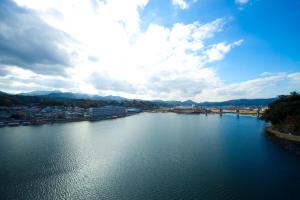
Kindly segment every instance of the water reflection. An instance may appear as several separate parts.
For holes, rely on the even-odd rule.
[[[264,134],[264,123],[254,117],[230,115],[180,115],[171,113],[159,114],[146,113],[121,119],[96,122],[83,122],[63,124],[56,124],[33,127],[2,128],[0,135],[0,193],[3,199],[151,199],[280,199],[298,199],[298,194],[297,186],[300,182],[300,159],[294,152],[299,150],[299,146],[292,144],[282,144]]]

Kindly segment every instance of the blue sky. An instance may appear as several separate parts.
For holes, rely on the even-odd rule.
[[[170,2],[155,0],[148,3],[145,12],[146,19],[155,9],[159,19],[159,23],[169,26],[176,22],[182,22],[187,23],[194,21],[206,22],[217,18],[224,17],[230,19],[230,23],[222,33],[215,40],[233,40],[236,38],[243,38],[245,42],[239,49],[230,53],[226,59],[217,63],[222,77],[229,83],[254,78],[259,74],[265,72],[292,72],[299,71],[300,67],[300,56],[299,52],[300,42],[300,1],[290,1],[278,0],[275,2],[271,0],[254,0],[244,4],[240,4],[231,0],[202,0],[195,3],[191,3],[191,7],[187,10],[169,6]],[[232,71],[243,70],[244,73],[239,76],[232,76]],[[161,7],[165,9],[158,9]]]
[[[192,99],[196,101],[218,101],[239,98],[265,98],[287,93],[300,88],[300,25],[300,0],[287,1],[281,0],[157,0],[132,0],[124,1],[118,0],[62,1],[44,0],[3,0],[0,4],[0,90],[13,93],[41,90],[57,90],[90,93],[102,95],[118,95],[130,98],[155,99]]]

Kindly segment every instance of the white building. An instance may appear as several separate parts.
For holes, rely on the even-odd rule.
[[[126,109],[124,107],[116,106],[102,106],[104,107],[99,107],[89,108],[89,115],[91,119],[101,119],[113,117],[118,117],[125,116],[126,114]]]
[[[141,109],[137,108],[127,108],[126,111],[128,113],[137,113],[141,112]]]

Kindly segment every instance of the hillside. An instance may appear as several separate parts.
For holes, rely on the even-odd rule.
[[[276,100],[278,98],[269,98],[267,99],[241,99],[231,100],[220,102],[207,102],[199,103],[196,105],[203,106],[265,106]]]
[[[275,101],[270,104],[269,105],[269,109],[264,113],[263,114],[261,118],[272,123],[273,127],[274,128],[279,130],[285,133],[291,133],[295,134],[300,135],[300,94],[296,92],[293,92],[289,95],[282,95]]]
[[[110,104],[125,105],[129,103],[137,104],[137,102],[142,102],[144,105],[146,101],[148,105],[155,107],[165,107],[186,106],[190,106],[194,105],[201,106],[265,106],[276,100],[276,98],[262,99],[240,99],[218,102],[204,102],[198,103],[191,100],[181,101],[175,101],[153,100],[154,101],[138,100],[128,99],[123,97],[117,96],[105,96],[93,95],[78,93],[55,91],[37,91],[26,93],[22,93],[15,95],[5,93],[0,91],[0,105],[19,105],[31,103],[36,104],[36,103],[40,104],[51,105],[56,103],[60,105],[69,104],[88,104],[84,106],[92,105],[105,104]]]

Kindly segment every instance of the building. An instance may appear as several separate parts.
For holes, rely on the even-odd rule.
[[[126,111],[128,114],[133,114],[142,112],[141,111],[141,109],[137,108],[127,108]]]
[[[99,107],[89,108],[89,113],[90,119],[94,120],[101,119],[105,119],[119,117],[126,116],[126,110],[124,107],[116,106],[102,106],[104,107]]]
[[[195,114],[206,113],[206,109],[204,108],[193,105],[191,106],[179,106],[175,107],[170,111],[176,112],[174,113],[190,114]]]

